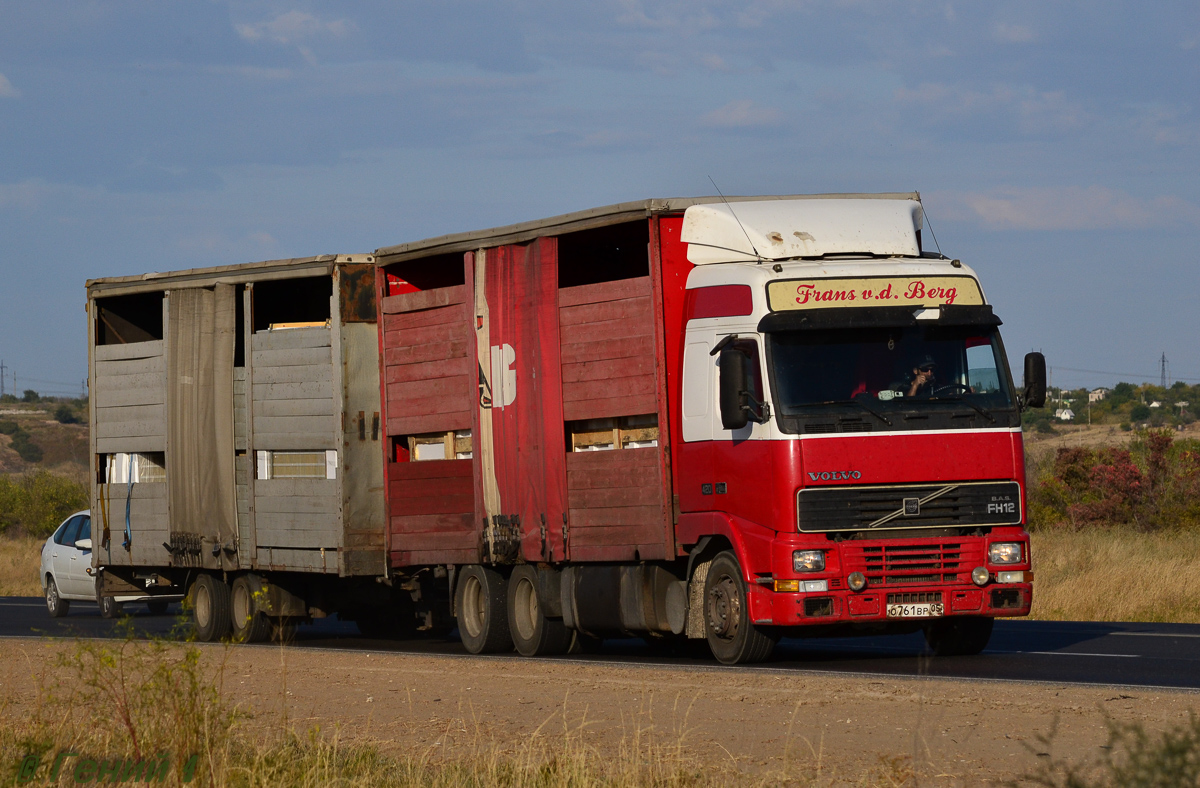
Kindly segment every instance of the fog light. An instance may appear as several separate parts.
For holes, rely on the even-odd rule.
[[[971,578],[974,583],[979,586],[983,586],[986,585],[990,577],[989,571],[984,566],[980,566],[973,569],[971,574]]]
[[[989,562],[996,565],[1012,564],[1021,563],[1023,555],[1022,543],[992,543],[989,548]]]
[[[825,567],[825,555],[823,551],[817,550],[806,550],[802,551],[794,551],[793,556],[793,563],[794,571],[799,572],[808,572],[823,571]]]
[[[856,571],[850,574],[847,579],[847,582],[850,589],[856,592],[863,590],[867,584],[867,580],[864,574]]]
[[[828,590],[827,580],[809,580],[803,582],[803,589],[806,593],[825,592]]]
[[[799,580],[776,580],[774,584],[774,591],[782,593],[794,593],[799,591]]]
[[[1032,581],[1032,573],[1021,571],[1006,571],[997,573],[997,583],[1020,583]]]

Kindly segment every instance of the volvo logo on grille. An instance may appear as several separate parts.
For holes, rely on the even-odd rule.
[[[903,498],[903,512],[904,516],[916,516],[920,514],[920,498]]]
[[[849,480],[856,480],[860,479],[862,475],[860,471],[856,470],[852,471],[814,472],[807,472],[812,481]]]

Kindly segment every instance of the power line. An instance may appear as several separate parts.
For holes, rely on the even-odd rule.
[[[1079,373],[1107,375],[1122,376],[1128,376],[1134,378],[1139,378],[1148,381],[1153,379],[1156,375],[1144,373],[1136,373],[1073,368],[1054,365],[1054,369]],[[1191,382],[1200,382],[1200,378],[1194,378],[1173,376],[1173,380]]]

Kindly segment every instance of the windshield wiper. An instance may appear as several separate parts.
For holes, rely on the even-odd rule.
[[[893,426],[893,422],[885,416],[871,408],[859,399],[846,399],[844,400],[832,400],[814,403],[808,403],[807,406],[850,404],[857,405],[867,412],[881,420],[889,426]]]
[[[987,418],[992,424],[996,423],[996,420],[990,412],[961,397],[931,397],[928,399],[939,401],[960,402],[970,407],[980,414]]]

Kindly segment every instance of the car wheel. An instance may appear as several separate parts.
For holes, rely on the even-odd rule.
[[[63,599],[59,594],[54,578],[51,576],[47,578],[46,594],[45,598],[48,611],[51,617],[58,618],[66,616],[68,612],[70,604],[68,600]]]

